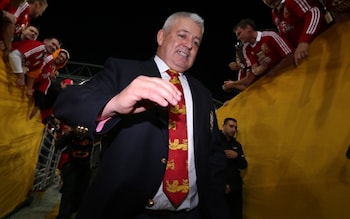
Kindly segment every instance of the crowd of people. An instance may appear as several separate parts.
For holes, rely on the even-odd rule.
[[[58,37],[49,37],[42,40],[38,40],[40,32],[40,27],[32,23],[33,19],[43,15],[48,6],[47,0],[3,0],[0,4],[0,12],[2,16],[0,24],[2,31],[0,37],[0,50],[2,50],[2,57],[9,70],[9,73],[16,75],[15,79],[12,83],[21,89],[25,89],[27,97],[34,99],[35,105],[29,116],[31,120],[40,109],[43,122],[46,121],[45,117],[48,116],[53,103],[52,101],[53,97],[52,93],[57,93],[61,89],[57,84],[56,78],[59,73],[58,70],[66,65],[70,57],[68,50],[62,47],[63,43]]]
[[[275,26],[272,30],[266,27],[265,30],[257,30],[255,22],[251,18],[246,18],[239,21],[233,29],[238,41],[242,46],[236,49],[236,61],[228,63],[229,68],[233,71],[238,74],[237,80],[227,80],[223,82],[222,89],[227,92],[238,91],[243,91],[258,79],[264,75],[271,76],[278,74],[284,68],[291,65],[298,66],[307,59],[309,52],[309,46],[315,38],[329,27],[336,22],[340,22],[349,18],[350,11],[349,10],[350,6],[348,2],[344,1],[327,1],[325,4],[323,0],[262,0],[265,5],[271,8],[271,17]]]
[[[2,0],[0,3],[0,14],[2,18],[0,21],[1,30],[0,39],[0,49],[2,52],[2,58],[9,70],[9,74],[16,74],[16,79],[11,83],[21,89],[25,89],[27,97],[35,99],[35,106],[29,117],[30,119],[34,117],[39,110],[42,114],[42,121],[44,122],[48,112],[52,111],[53,92],[57,94],[61,88],[56,80],[59,73],[59,69],[64,67],[70,58],[69,50],[62,48],[62,41],[56,37],[49,37],[42,40],[38,40],[40,32],[40,27],[32,23],[32,20],[42,16],[48,6],[47,0]]]
[[[62,47],[63,43],[58,37],[49,37],[39,41],[40,27],[32,23],[32,19],[42,16],[48,5],[47,0],[2,0],[0,3],[0,24],[1,28],[0,41],[0,49],[2,52],[2,58],[9,74],[15,75],[15,80],[10,82],[12,86],[24,89],[27,97],[33,99],[34,105],[29,114],[29,119],[32,119],[40,113],[40,120],[45,125],[49,125],[56,128],[57,136],[57,149],[63,150],[62,146],[67,138],[66,136],[71,136],[71,130],[75,128],[64,129],[63,127],[69,127],[54,116],[53,105],[60,91],[68,85],[74,85],[74,80],[67,78],[58,82],[59,69],[63,68],[68,62],[70,58],[70,54],[68,50]],[[71,152],[69,161],[64,164],[61,169],[63,183],[61,191],[62,197],[58,218],[71,218],[71,212],[79,206],[79,201],[74,201],[73,197],[83,195],[75,191],[83,193],[84,187],[76,184],[82,181],[76,181],[77,177],[83,181],[82,174],[86,168],[78,168],[78,164],[83,163],[76,160],[87,160],[89,170],[89,160],[77,152],[73,145],[85,144],[85,141],[79,142],[74,141],[66,146],[67,151]],[[92,146],[92,141],[87,135],[88,145]]]
[[[40,28],[32,24],[30,20],[42,15],[48,5],[46,0],[5,0],[0,3],[1,31],[0,48],[3,52],[3,58],[17,78],[13,83],[19,87],[25,87],[27,96],[34,99],[34,107],[29,115],[32,119],[40,110],[42,122],[54,121],[69,127],[56,141],[57,148],[68,152],[69,160],[61,166],[63,182],[61,203],[58,218],[70,218],[76,213],[76,218],[93,219],[125,216],[136,219],[163,218],[207,219],[218,218],[243,218],[243,182],[240,171],[249,167],[242,146],[235,137],[237,133],[237,120],[230,117],[224,119],[222,130],[218,128],[211,92],[196,79],[187,73],[195,61],[204,33],[204,20],[199,14],[190,12],[175,12],[168,17],[156,36],[158,47],[154,56],[145,61],[109,58],[106,62],[104,69],[83,85],[75,86],[71,79],[62,80],[59,85],[55,82],[59,69],[65,66],[70,58],[68,50],[62,47],[63,43],[56,36],[39,41]],[[313,0],[262,0],[272,11],[272,18],[277,30],[257,30],[255,21],[249,18],[244,18],[237,23],[233,29],[238,41],[236,48],[236,61],[229,64],[230,69],[239,73],[238,81],[225,81],[222,87],[224,91],[231,92],[236,89],[242,91],[264,75],[274,76],[285,67],[294,64],[297,68],[307,57],[310,43],[332,23],[325,19],[326,12]],[[177,156],[169,155],[180,151],[186,154],[186,178],[181,180],[164,180],[165,174],[169,169],[176,169]],[[96,172],[91,179],[91,159],[93,151],[93,139],[98,137],[103,144],[98,153],[101,159]],[[169,120],[168,110],[175,116],[185,117],[185,134],[170,140],[169,133],[177,129],[177,123]],[[182,90],[170,82],[169,70],[177,73],[176,83],[181,84]],[[168,193],[180,193],[182,198],[178,198],[175,205]],[[185,104],[177,106],[183,96]]]

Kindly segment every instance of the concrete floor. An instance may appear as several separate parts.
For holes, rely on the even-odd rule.
[[[33,194],[33,198],[29,205],[25,206],[21,208],[16,212],[10,216],[5,218],[8,219],[55,219],[57,215],[61,195],[59,192],[59,186],[57,185],[51,185],[53,186],[47,188],[44,192],[38,192]]]

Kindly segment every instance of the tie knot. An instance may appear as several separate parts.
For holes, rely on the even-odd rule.
[[[177,72],[177,71],[172,69],[168,69],[166,72],[170,75],[171,78],[178,77],[179,76],[179,72]]]

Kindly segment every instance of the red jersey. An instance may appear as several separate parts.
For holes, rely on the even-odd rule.
[[[1,10],[5,10],[6,8],[6,6],[7,8],[10,4],[9,0],[0,0],[0,8]]]
[[[323,11],[322,13],[317,4],[311,0],[282,0],[281,5],[277,8],[272,10],[272,19],[280,34],[290,41],[295,49],[300,42],[305,42],[310,43],[321,31],[325,29],[327,25],[325,21]]]
[[[33,71],[42,68],[46,51],[44,43],[36,40],[25,40],[21,41],[13,42],[11,50],[17,50],[24,56],[23,61],[24,66],[25,66],[30,70],[28,71]]]
[[[42,69],[40,74],[34,81],[34,87],[33,85],[34,90],[39,91],[45,94],[46,96],[47,92],[47,91],[51,84],[51,77],[50,79],[51,73],[54,69],[54,59],[52,54],[48,55],[47,54],[44,58]]]
[[[42,68],[41,74],[44,74],[48,76],[49,78],[51,74],[55,69],[54,61],[55,59],[53,55],[54,54],[48,54],[46,55],[45,55],[43,63]]]
[[[277,33],[273,31],[257,31],[257,36],[256,40],[254,44],[245,43],[243,48],[244,54],[249,60],[252,65],[257,64],[259,65],[258,61],[260,56],[265,56],[270,58],[270,62],[265,72],[266,72],[281,61],[285,57],[292,52],[292,47],[289,42],[285,40]]]
[[[15,30],[14,35],[20,35],[23,29],[28,26],[28,25],[30,21],[30,13],[29,6],[28,2],[25,2],[18,7],[14,13],[14,14],[17,18],[15,26]]]
[[[10,12],[9,9],[12,8],[15,10],[16,9],[11,6],[13,5],[11,5],[9,0],[0,0],[0,10],[4,10],[13,14],[13,12]],[[4,28],[2,27],[3,25],[3,21],[1,19],[0,24],[0,29]],[[3,40],[3,37],[1,33],[0,36],[0,40]]]
[[[33,87],[35,91],[39,91],[45,94],[46,95],[49,88],[52,82],[51,81],[50,75],[45,74],[41,74],[36,78],[35,78]]]
[[[30,20],[30,13],[28,1],[21,4],[18,8],[13,7],[10,3],[9,0],[1,0],[0,9],[6,10],[8,12],[12,14],[14,14],[17,19],[16,21],[14,35],[20,35],[23,29],[29,24]]]

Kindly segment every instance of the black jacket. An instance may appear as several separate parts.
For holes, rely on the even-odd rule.
[[[238,157],[234,159],[231,159],[227,158],[227,167],[226,176],[227,184],[228,182],[231,186],[234,185],[233,188],[236,188],[237,186],[241,187],[242,183],[242,179],[240,174],[240,170],[245,169],[246,169],[248,164],[243,151],[242,145],[233,137],[232,136],[228,142],[227,139],[225,135],[223,134],[222,130],[219,130],[219,134],[221,142],[222,148],[225,150],[233,150],[237,152],[238,153]]]

